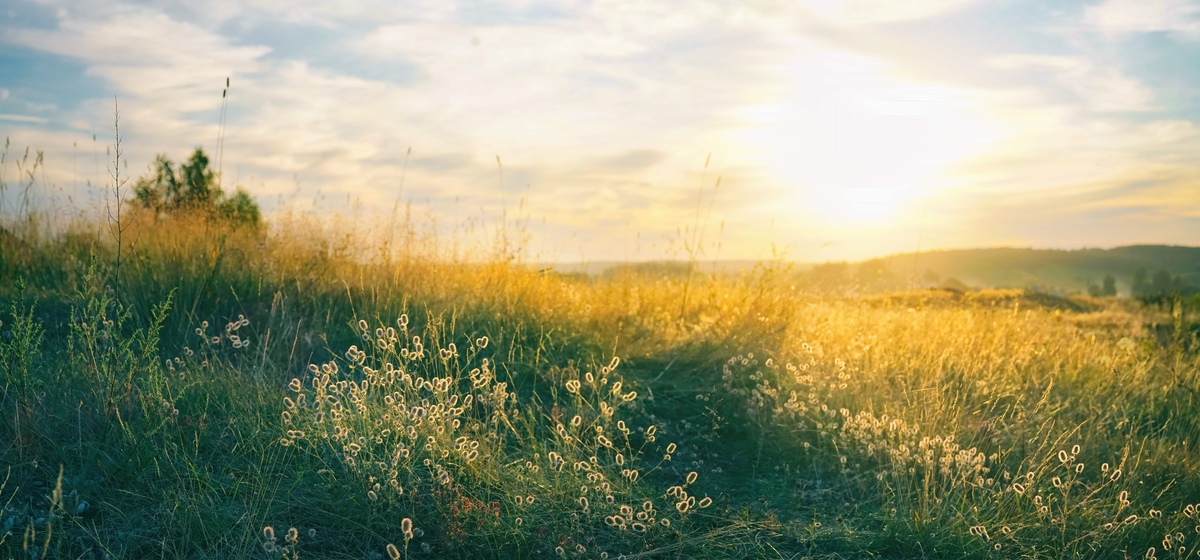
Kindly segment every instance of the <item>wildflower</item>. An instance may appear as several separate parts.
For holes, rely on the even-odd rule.
[[[400,552],[394,544],[389,543],[386,549],[390,560],[399,560],[401,556]]]

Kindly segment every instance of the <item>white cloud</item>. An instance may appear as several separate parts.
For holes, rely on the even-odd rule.
[[[367,214],[391,211],[404,173],[403,196],[443,224],[484,223],[506,210],[532,217],[536,246],[559,257],[620,258],[636,239],[662,240],[693,220],[696,196],[723,175],[712,222],[727,221],[725,256],[755,255],[765,237],[795,246],[840,235],[840,258],[905,249],[917,218],[930,230],[956,228],[984,236],[1004,205],[978,202],[1014,199],[1033,205],[1058,196],[1105,192],[1139,176],[1139,165],[1152,163],[1157,177],[1184,177],[1197,136],[1196,124],[1177,116],[1142,125],[1121,120],[1158,110],[1153,90],[1099,56],[1023,54],[984,59],[998,71],[986,87],[957,82],[953,70],[933,78],[909,69],[929,63],[918,48],[884,48],[905,44],[901,26],[882,31],[876,24],[936,17],[969,7],[967,0],[808,2],[804,4],[674,4],[640,1],[508,0],[501,4],[295,3],[267,0],[244,4],[221,0],[208,9],[179,4],[114,5],[88,0],[61,4],[58,29],[0,28],[5,41],[77,60],[120,99],[125,144],[134,174],[160,150],[178,160],[199,143],[212,152],[225,76],[232,76],[223,166],[227,181],[237,177],[270,207],[283,207],[347,211],[354,197]],[[356,68],[315,60],[245,31],[291,25],[323,27]],[[74,166],[73,142],[85,145],[82,132],[50,132],[25,119],[14,138],[47,150],[52,182],[79,184],[60,171]],[[111,136],[113,99],[104,91],[64,115],[70,129],[101,133],[90,175],[103,179],[104,135]],[[924,217],[857,222],[839,230],[847,206],[925,205]],[[412,79],[390,81],[358,78],[357,65],[412,68]],[[709,151],[714,159],[707,177],[700,172]],[[5,106],[5,120],[28,111]],[[1162,187],[1177,198],[1184,190]]]
[[[1114,36],[1131,33],[1163,31],[1178,32],[1200,38],[1200,4],[1192,0],[1107,0],[1097,5],[1088,7],[1085,11],[1085,22],[1105,35]]]
[[[802,5],[820,16],[836,23],[850,25],[868,25],[891,22],[923,19],[948,13],[978,2],[978,0],[909,0],[905,1],[885,0],[805,0]]]
[[[45,118],[23,115],[0,113],[0,120],[5,121],[23,123],[43,124],[47,122]]]
[[[1047,55],[1002,55],[991,58],[988,62],[992,67],[1003,69],[1048,72],[1054,82],[1077,95],[1088,109],[1099,111],[1143,111],[1155,109],[1153,91],[1135,79],[1124,74],[1112,64],[1102,64],[1094,60],[1079,56]]]

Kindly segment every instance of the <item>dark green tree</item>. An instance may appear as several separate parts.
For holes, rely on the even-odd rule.
[[[219,217],[238,223],[256,226],[262,221],[260,211],[255,201],[242,189],[238,188],[232,196],[228,196],[216,185],[216,174],[210,167],[210,159],[201,148],[196,148],[188,160],[176,169],[172,161],[164,154],[159,154],[151,165],[149,173],[138,179],[134,186],[134,202],[140,206],[151,210],[157,215],[185,211],[207,212]]]
[[[1117,291],[1115,278],[1111,274],[1104,277],[1100,295],[1107,297],[1113,297],[1117,295]]]
[[[167,210],[167,200],[174,200],[179,190],[179,183],[173,168],[173,163],[163,154],[159,154],[150,167],[150,173],[138,179],[134,186],[135,202],[144,207],[159,212]]]
[[[216,185],[216,176],[214,171],[209,168],[210,160],[201,148],[197,148],[186,163],[181,165],[179,171],[182,187],[178,196],[177,205],[181,207],[209,208],[218,202],[221,192]]]
[[[239,187],[233,195],[222,199],[217,206],[218,214],[225,218],[238,223],[258,224],[260,221],[260,210],[249,194]]]
[[[1164,295],[1172,291],[1173,287],[1173,278],[1167,270],[1163,269],[1158,271],[1153,275],[1150,290],[1151,295]]]
[[[1146,295],[1147,287],[1146,283],[1147,277],[1147,271],[1143,266],[1135,270],[1131,285],[1131,295],[1135,297]]]

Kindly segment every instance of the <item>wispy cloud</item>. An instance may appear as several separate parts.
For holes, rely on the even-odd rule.
[[[1160,79],[1133,62],[1124,43],[1113,38],[1156,30],[1191,39],[1199,15],[1193,2],[1119,2],[1045,11],[1031,4],[954,0],[807,0],[799,3],[516,0],[497,2],[216,2],[199,4],[46,0],[13,4],[22,17],[0,17],[0,44],[63,61],[60,90],[82,92],[47,103],[43,81],[0,78],[0,118],[15,140],[46,150],[50,180],[77,186],[80,167],[102,180],[104,143],[111,142],[114,95],[119,103],[127,157],[138,165],[162,150],[179,159],[197,145],[215,146],[226,76],[231,82],[222,166],[226,182],[241,182],[273,209],[310,208],[387,213],[399,196],[443,225],[495,220],[503,211],[528,217],[535,250],[562,258],[663,257],[678,228],[694,223],[697,200],[714,200],[712,224],[723,223],[723,256],[760,256],[775,243],[801,257],[806,249],[831,243],[821,256],[849,258],[911,249],[920,237],[927,247],[1015,242],[1074,243],[1089,236],[1119,242],[1114,231],[1135,231],[1139,220],[1162,241],[1200,242],[1200,234],[1181,234],[1195,217],[1178,208],[1197,207],[1197,115],[1172,105]],[[1107,216],[1124,207],[1121,230],[1080,218]],[[1179,77],[1186,87],[1200,87],[1200,78]],[[35,70],[0,57],[21,74]]]
[[[990,60],[991,65],[999,69],[1031,71],[1032,83],[1052,83],[1074,94],[1085,109],[1100,111],[1142,111],[1154,109],[1153,104],[1154,95],[1150,89],[1111,65],[1102,65],[1081,56],[1015,54],[997,56]]]
[[[21,123],[43,124],[47,122],[47,120],[43,118],[34,116],[0,113],[0,120]]]
[[[1098,4],[1087,8],[1085,12],[1085,22],[1107,36],[1117,36],[1127,34],[1166,31],[1179,33],[1194,39],[1200,39],[1200,4],[1190,0],[1106,0]]]
[[[980,0],[918,0],[899,2],[884,0],[807,0],[801,3],[807,9],[837,24],[850,25],[867,25],[924,19],[967,7]]]

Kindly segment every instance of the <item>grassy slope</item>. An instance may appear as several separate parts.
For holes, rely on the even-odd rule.
[[[5,310],[0,465],[9,476],[0,495],[0,556],[144,558],[271,557],[342,558],[387,557],[387,545],[410,557],[547,557],[654,556],[679,557],[1142,557],[1152,545],[1159,557],[1194,554],[1200,485],[1197,353],[1185,334],[1191,311],[1174,318],[1117,301],[1055,299],[1013,291],[975,294],[915,293],[859,298],[819,298],[796,290],[787,271],[765,266],[735,277],[623,275],[591,283],[502,264],[467,264],[412,242],[390,259],[362,259],[358,241],[297,222],[264,235],[191,219],[138,222],[125,260],[117,271],[111,244],[82,233],[49,239],[18,235],[2,238]],[[416,526],[406,539],[403,518]]]

